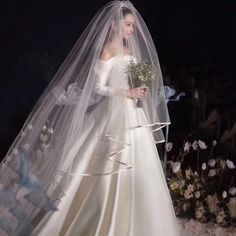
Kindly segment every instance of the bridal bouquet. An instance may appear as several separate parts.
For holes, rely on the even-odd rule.
[[[127,69],[128,75],[128,81],[130,88],[135,88],[143,86],[144,88],[142,89],[146,90],[145,86],[146,87],[148,87],[156,77],[156,72],[155,74],[156,69],[152,63],[147,60],[146,59],[137,63],[132,59]],[[138,99],[137,104],[138,107],[143,107],[143,105],[141,99]]]

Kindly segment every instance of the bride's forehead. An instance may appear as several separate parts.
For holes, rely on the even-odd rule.
[[[127,22],[130,23],[134,24],[134,19],[133,15],[129,14],[128,14],[124,16],[123,20],[126,24]]]

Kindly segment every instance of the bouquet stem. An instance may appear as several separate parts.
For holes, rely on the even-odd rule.
[[[138,98],[137,101],[136,106],[140,108],[143,108],[143,99],[142,98]],[[143,91],[146,91],[146,88],[145,87],[141,89],[145,90]],[[145,86],[144,84],[143,86]]]

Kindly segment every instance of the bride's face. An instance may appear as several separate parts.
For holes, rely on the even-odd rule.
[[[125,40],[129,39],[132,35],[134,30],[134,18],[132,14],[126,14],[122,21],[122,35]]]

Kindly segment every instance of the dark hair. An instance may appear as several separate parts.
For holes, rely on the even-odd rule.
[[[121,9],[123,17],[124,17],[128,14],[131,14],[132,16],[132,12],[129,8],[125,7],[122,7]]]
[[[133,15],[132,14],[132,12],[129,8],[125,7],[121,7],[120,12],[119,10],[119,15],[121,12],[123,17],[124,17],[129,14]],[[105,46],[108,41],[110,34],[112,28],[110,27],[108,31],[108,35],[107,33],[105,40],[104,39],[104,44]],[[124,39],[123,42],[124,46],[128,47],[127,43]],[[117,21],[118,13],[118,11],[114,19],[116,21]]]

